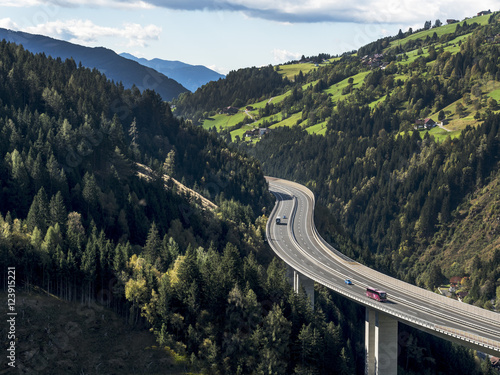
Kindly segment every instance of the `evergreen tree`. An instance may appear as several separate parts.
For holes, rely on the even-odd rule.
[[[158,258],[160,255],[162,245],[155,222],[154,221],[151,225],[144,248],[144,257],[149,263],[154,264],[159,260]]]
[[[289,343],[291,331],[291,324],[283,314],[282,310],[278,305],[274,305],[272,309],[264,319],[263,329],[265,337],[265,344],[261,354],[258,369],[259,372],[265,372],[275,374],[287,374],[287,368],[289,361]]]
[[[163,165],[163,173],[164,173],[170,176],[174,176],[175,168],[175,150],[171,150],[168,154]]]
[[[99,196],[100,190],[98,186],[94,175],[87,172],[86,173],[83,178],[83,187],[82,194],[83,198],[87,204],[87,209],[89,213],[92,213],[97,207]]]
[[[59,190],[51,199],[49,205],[49,211],[50,215],[49,222],[50,225],[55,225],[57,222],[61,228],[65,228],[67,217],[67,213],[66,209],[61,192]]]
[[[129,131],[128,133],[131,138],[131,142],[130,144],[133,149],[137,149],[138,145],[138,137],[139,133],[138,132],[136,118],[134,118],[130,126]]]
[[[50,224],[51,224],[50,219],[49,205],[47,201],[47,196],[44,188],[42,187],[35,196],[31,205],[26,222],[28,231],[33,231],[36,226],[44,234],[47,229]]]

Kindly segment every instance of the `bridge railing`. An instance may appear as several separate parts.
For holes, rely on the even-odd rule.
[[[417,295],[428,299],[438,303],[442,303],[465,312],[469,314],[473,314],[484,319],[488,319],[496,324],[500,324],[500,314],[493,311],[488,310],[472,305],[467,304],[451,298],[446,297],[441,295],[405,282],[372,269],[353,260],[340,252],[323,239],[317,230],[314,221],[314,212],[309,219],[313,229],[313,233],[317,240],[333,253],[338,259],[351,267],[355,267],[365,274],[369,274],[371,279],[372,278],[388,284],[405,291],[409,295]],[[311,198],[313,209],[315,204],[315,198],[312,191],[300,184],[293,183]]]
[[[290,266],[309,278],[346,297],[360,304],[385,313],[394,317],[403,322],[410,323],[417,326],[425,328],[431,331],[435,331],[447,336],[455,338],[488,349],[498,352],[500,352],[500,341],[486,338],[461,330],[434,324],[424,319],[419,318],[400,312],[381,302],[373,301],[367,298],[362,298],[335,284],[324,278],[319,277],[311,273],[300,264],[290,264],[296,262],[289,262]]]
[[[497,340],[489,339],[485,338],[481,336],[472,334],[468,332],[461,330],[442,326],[436,325],[436,330],[447,335],[458,338],[488,348],[499,351],[500,349],[500,344]]]
[[[329,244],[321,237],[315,226],[313,212],[309,218],[313,234],[317,241],[330,251],[332,255],[345,264],[356,268],[363,273],[368,275],[373,279],[378,280],[382,283],[389,284],[406,292],[408,296],[415,295],[434,301],[438,303],[442,303],[468,313],[490,321],[494,324],[500,324],[500,314],[448,298],[381,273],[352,260]],[[330,282],[326,279],[322,279],[310,273],[302,265],[297,263],[292,259],[284,259],[289,265],[309,278],[363,305],[372,307],[377,310],[385,312],[400,319],[443,334],[452,337],[456,337],[474,344],[500,352],[500,341],[486,338],[465,331],[442,326],[438,326],[433,323],[408,315],[402,313],[389,307],[377,302],[362,298],[347,291]],[[308,195],[314,209],[315,199],[314,194],[308,189],[302,185],[291,182],[288,183],[293,185]],[[297,202],[294,199],[293,212],[296,212]],[[289,233],[292,228],[288,228]],[[296,240],[293,235],[294,243]]]

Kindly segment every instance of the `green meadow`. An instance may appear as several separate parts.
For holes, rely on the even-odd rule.
[[[306,131],[310,134],[325,135],[327,128],[327,121],[323,121],[325,122],[322,122],[312,126],[306,128]]]
[[[345,97],[348,95],[342,95],[342,90],[350,85],[348,82],[350,78],[353,78],[353,88],[360,86],[370,71],[366,71],[357,74],[351,77],[345,79],[331,86],[324,91],[331,96],[332,101],[335,102],[343,97]]]
[[[317,69],[317,66],[313,63],[296,63],[298,64],[294,64],[280,65],[278,67],[278,72],[289,79],[293,81],[294,77],[298,75],[301,70],[304,75],[312,70]]]
[[[291,90],[286,93],[251,104],[252,108],[245,113],[246,107],[242,107],[238,113],[230,116],[223,114],[214,116],[204,121],[203,128],[210,128],[215,127],[220,130],[232,127],[241,122],[249,115],[257,120],[230,132],[233,141],[237,135],[241,140],[250,141],[244,138],[244,133],[248,130],[265,126],[269,126],[271,129],[285,126],[291,127],[299,124],[306,129],[309,134],[325,134],[327,121],[308,127],[308,120],[302,121],[302,112],[295,113],[284,119],[281,113],[259,119],[259,110],[265,108],[269,103],[278,104],[291,95]],[[457,104],[463,101],[459,100],[444,109],[448,123],[447,127],[449,131],[436,127],[428,132],[438,140],[442,140],[449,136],[457,136],[464,127],[468,125],[474,126],[479,122],[474,118],[475,112],[471,105],[467,106],[462,103],[464,110],[460,116],[457,112]],[[438,37],[454,32],[458,24],[462,26],[465,21],[470,25],[475,22],[483,25],[488,23],[489,15],[471,18],[458,23],[443,26],[415,33],[403,39],[391,42],[390,47],[406,44],[409,40],[424,39],[436,33]],[[366,70],[343,80],[323,91],[330,96],[333,103],[349,97],[352,93],[341,94],[349,85],[352,78],[352,89],[361,87],[370,70]],[[314,63],[298,63],[296,64],[280,65],[275,68],[282,75],[292,80],[301,70],[304,75],[319,67]],[[457,53],[460,49],[460,44],[471,35],[467,33],[443,44],[433,44],[436,50],[443,48],[451,53]],[[418,48],[406,53],[407,59],[396,63],[404,65],[411,64],[419,57],[428,55],[428,47],[424,47],[419,55]],[[484,85],[483,94],[500,102],[500,87],[493,85]],[[408,74],[395,74],[393,79],[405,81],[410,78]],[[383,96],[369,104],[372,109],[386,99],[386,95]],[[303,84],[301,89],[305,90],[319,82],[315,81]],[[428,116],[437,121],[438,113],[433,113]],[[329,59],[329,63],[333,63],[340,58]],[[259,138],[253,138],[251,142],[256,142]],[[435,62],[428,62],[429,66]],[[422,131],[422,136],[427,131]]]
[[[241,111],[234,115],[218,114],[205,120],[203,124],[203,128],[208,129],[215,127],[218,131],[235,125],[240,122],[244,120],[247,115]]]
[[[470,18],[454,24],[443,25],[437,28],[433,28],[414,33],[407,37],[399,40],[395,40],[390,43],[388,47],[394,47],[398,45],[405,45],[409,40],[426,39],[428,35],[431,38],[435,32],[438,37],[447,34],[454,33],[456,29],[457,25],[463,26],[464,22],[467,22],[468,25],[475,23],[482,25],[487,25],[490,15],[481,16]]]

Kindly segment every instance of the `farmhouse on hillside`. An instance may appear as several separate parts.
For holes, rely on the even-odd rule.
[[[419,119],[415,121],[414,129],[417,130],[428,130],[436,126],[437,125],[435,121],[430,118],[425,118],[427,119]]]
[[[492,13],[491,10],[487,10],[489,11],[482,11],[478,13],[477,12],[477,16],[481,16],[490,14]]]

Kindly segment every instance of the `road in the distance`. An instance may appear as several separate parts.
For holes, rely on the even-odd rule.
[[[400,321],[439,336],[463,342],[493,355],[500,356],[500,314],[491,312],[472,306],[458,302],[389,277],[353,261],[332,248],[320,237],[315,228],[313,219],[314,197],[308,189],[301,185],[289,181],[268,177],[270,190],[276,197],[277,201],[267,226],[267,234],[269,243],[277,255],[296,271],[363,305],[382,311],[395,317]],[[367,286],[386,291],[390,300],[386,303],[380,303],[365,296]],[[287,217],[281,225],[275,224],[275,217]],[[344,280],[348,278],[354,285],[345,285]]]

